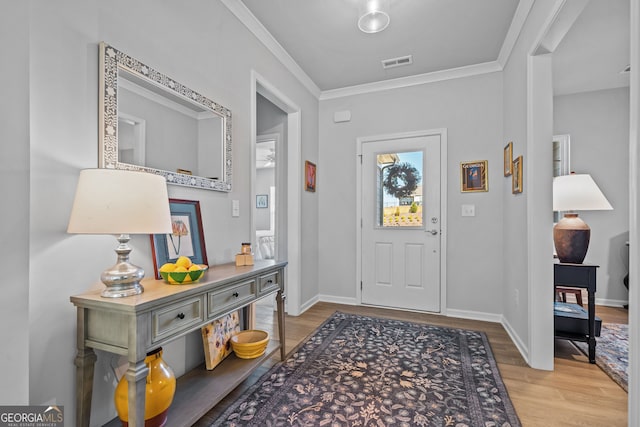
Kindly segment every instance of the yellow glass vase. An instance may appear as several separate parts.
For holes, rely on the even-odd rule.
[[[168,410],[172,402],[175,393],[176,383],[176,378],[171,368],[162,358],[162,348],[158,348],[148,353],[145,359],[145,363],[149,369],[146,381],[145,410],[145,427],[161,427],[166,425]],[[114,397],[116,410],[120,419],[125,427],[128,426],[128,382],[123,374],[116,388]]]

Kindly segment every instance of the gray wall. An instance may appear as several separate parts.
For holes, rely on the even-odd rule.
[[[6,82],[0,98],[0,115],[2,122],[0,129],[0,190],[3,195],[3,208],[0,214],[0,235],[3,243],[0,247],[0,268],[4,271],[15,271],[20,272],[11,278],[0,282],[1,297],[0,304],[0,341],[2,345],[0,352],[0,376],[4,385],[0,388],[0,403],[21,405],[29,402],[28,374],[29,370],[29,283],[30,279],[29,250],[29,219],[30,215],[29,196],[29,49],[28,2],[18,2],[12,9],[12,13],[0,13],[0,57],[7,59],[0,68],[0,81]]]
[[[3,174],[16,167],[9,196],[13,198],[14,234],[2,234],[16,242],[9,257],[0,257],[22,267],[23,274],[14,282],[4,281],[3,301],[11,303],[11,332],[3,328],[3,341],[16,350],[3,356],[3,379],[12,384],[3,403],[19,400],[35,404],[54,403],[65,406],[69,426],[74,425],[75,401],[75,310],[68,297],[82,292],[98,282],[100,272],[115,262],[116,240],[110,236],[67,235],[66,230],[79,170],[98,166],[98,43],[103,40],[233,110],[234,163],[233,193],[223,193],[169,186],[169,197],[200,201],[209,264],[231,262],[242,241],[250,241],[250,167],[251,72],[252,68],[301,108],[303,155],[317,152],[318,102],[219,1],[196,0],[189,2],[66,0],[53,2],[11,2],[2,15],[2,54],[12,62],[12,74],[8,76],[11,103],[2,102],[3,116],[17,125],[11,136],[17,145],[11,150],[12,166],[2,167]],[[116,379],[111,366],[120,364],[119,358],[100,352],[96,372],[92,425],[100,425],[115,416],[112,397]],[[202,343],[198,333],[166,345],[164,355],[178,375],[201,361]],[[141,266],[151,275],[153,268],[149,236],[133,236],[132,262]],[[310,268],[309,279],[302,283],[316,293],[315,259],[304,259],[301,273]],[[231,217],[231,200],[240,200],[240,218]]]
[[[614,208],[614,211],[584,211],[578,213],[591,228],[591,239],[585,262],[600,265],[597,276],[598,289],[596,295],[598,303],[619,305],[627,302],[628,294],[622,281],[628,270],[628,249],[627,245],[629,226],[629,166],[628,162],[629,128],[629,87],[554,97],[554,134],[569,134],[571,138],[571,169],[577,173],[589,173],[593,178]]]
[[[361,137],[442,128],[448,130],[448,153],[447,176],[448,182],[447,251],[447,308],[453,310],[499,315],[502,308],[502,191],[502,81],[500,72],[484,75],[322,101],[320,108],[320,146],[318,188],[322,190],[319,210],[320,294],[337,300],[354,301],[356,294],[356,196],[356,138]],[[488,193],[460,193],[460,162],[487,159],[489,164]],[[351,110],[351,122],[333,123],[333,113],[342,110]],[[476,204],[476,217],[461,217],[461,204]]]

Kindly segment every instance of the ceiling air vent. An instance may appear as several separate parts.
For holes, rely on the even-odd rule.
[[[382,63],[383,69],[386,69],[400,66],[409,65],[413,63],[412,55],[408,55],[406,56],[383,60],[382,59]]]

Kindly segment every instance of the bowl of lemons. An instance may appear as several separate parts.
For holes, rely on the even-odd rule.
[[[192,263],[191,259],[185,256],[180,256],[175,263],[166,263],[161,266],[159,270],[161,276],[167,284],[183,284],[194,283],[200,280],[200,279],[208,268],[208,265],[196,264]]]

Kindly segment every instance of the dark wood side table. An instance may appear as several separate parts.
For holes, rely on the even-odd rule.
[[[588,295],[588,333],[585,335],[572,333],[556,330],[555,333],[556,338],[588,342],[588,357],[590,363],[595,363],[595,353],[596,347],[595,330],[595,308],[596,274],[598,265],[582,264],[556,263],[554,266],[554,297],[556,287],[566,287],[587,289]]]

